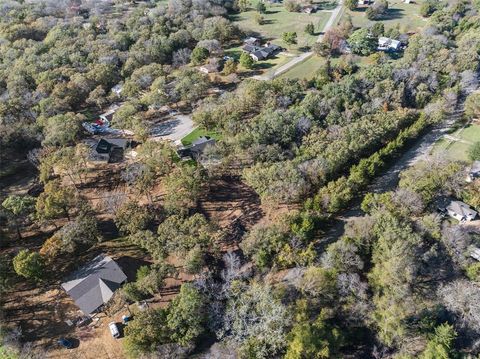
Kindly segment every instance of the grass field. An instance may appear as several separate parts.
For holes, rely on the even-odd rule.
[[[476,124],[472,124],[464,128],[457,130],[449,135],[466,142],[454,141],[447,138],[443,138],[435,144],[432,152],[435,154],[444,153],[447,158],[454,160],[458,160],[463,161],[470,162],[468,154],[473,142],[480,141],[480,125]]]
[[[199,138],[200,137],[204,136],[208,136],[216,139],[217,141],[220,137],[221,136],[219,134],[214,132],[209,132],[205,130],[197,128],[189,134],[183,138],[182,137],[181,141],[184,146],[188,146],[192,144],[192,142]]]
[[[330,16],[330,12],[319,12],[311,14],[289,12],[281,5],[267,5],[267,13],[263,15],[265,19],[265,24],[260,25],[255,21],[256,11],[252,10],[232,16],[232,18],[242,30],[255,36],[260,36],[265,40],[269,40],[291,51],[295,51],[302,47],[313,44],[316,40],[320,31],[323,29]],[[297,34],[297,45],[289,46],[281,40],[282,34],[294,30]],[[309,35],[304,32],[305,26],[310,23],[313,23],[315,27],[315,35]]]
[[[423,0],[416,0],[415,3],[406,4],[401,0],[391,0],[393,1],[388,1],[389,5],[388,15],[384,19],[378,20],[384,24],[386,29],[399,25],[401,32],[417,31],[424,27],[428,22],[420,16],[420,8]],[[350,16],[355,27],[363,28],[372,26],[376,21],[368,20],[365,14],[367,7],[356,8],[355,11],[346,10],[343,17]]]

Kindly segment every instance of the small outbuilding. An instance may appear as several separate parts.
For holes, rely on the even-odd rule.
[[[112,258],[104,255],[99,255],[86,265],[75,272],[61,285],[62,287],[84,314],[92,314],[100,311],[105,304],[111,299],[115,291],[127,280],[127,276]]]
[[[472,182],[475,180],[480,178],[480,161],[478,160],[476,161],[474,161],[468,172],[466,180],[468,182]]]
[[[451,201],[449,205],[446,208],[448,215],[453,218],[461,222],[471,221],[475,219],[478,213],[467,204],[461,201]]]

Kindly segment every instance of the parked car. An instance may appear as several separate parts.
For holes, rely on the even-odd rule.
[[[65,338],[61,338],[58,340],[58,344],[65,348],[70,349],[73,347],[73,343],[69,340]]]
[[[113,338],[118,338],[120,337],[120,333],[117,324],[115,322],[111,322],[110,324],[109,322],[109,327],[111,334]]]

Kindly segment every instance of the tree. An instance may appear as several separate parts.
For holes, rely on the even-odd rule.
[[[191,60],[194,65],[198,65],[203,64],[210,54],[208,50],[206,48],[202,47],[196,47],[192,52],[191,56]]]
[[[201,193],[201,189],[204,182],[204,174],[202,170],[199,166],[194,166],[187,164],[176,168],[167,176],[165,178],[164,182],[166,191],[164,205],[167,210],[171,212],[182,213],[186,213],[197,205],[197,202]]]
[[[152,217],[147,208],[139,205],[134,201],[130,201],[123,204],[118,210],[115,215],[115,223],[120,232],[125,235],[132,234],[141,230],[146,229],[152,219]]]
[[[445,323],[435,328],[434,334],[428,342],[426,348],[419,358],[422,359],[448,359],[452,357],[452,351],[453,343],[457,335],[456,331],[455,331],[453,326],[448,324],[449,323]]]
[[[375,51],[377,46],[377,40],[371,36],[367,28],[357,30],[352,34],[348,40],[350,46],[353,53],[365,56],[369,55]]]
[[[45,220],[66,217],[70,220],[69,210],[73,207],[76,202],[75,192],[71,188],[62,186],[59,180],[52,180],[45,185],[44,190],[37,199],[36,206],[36,211],[38,218]]]
[[[313,23],[308,23],[305,27],[305,33],[309,34],[310,35],[314,35],[315,29]]]
[[[471,119],[474,118],[480,118],[480,93],[477,92],[473,92],[475,93],[470,94],[465,101],[465,113],[467,117]]]
[[[18,238],[21,239],[20,227],[22,223],[26,216],[33,212],[35,207],[35,200],[33,197],[26,195],[22,196],[14,195],[10,195],[2,202],[2,206],[13,215]]]
[[[248,53],[244,52],[242,52],[242,53],[239,60],[240,65],[246,69],[252,69],[254,65],[254,61]]]
[[[256,10],[258,13],[265,14],[266,12],[266,7],[265,3],[261,0],[259,1],[258,2],[256,6]]]
[[[264,16],[263,16],[258,13],[256,13],[255,16],[255,22],[260,25],[263,25],[265,23],[265,19]]]
[[[27,249],[22,249],[13,259],[13,266],[16,273],[28,279],[32,279],[38,281],[44,279],[45,265],[44,260],[42,256],[37,252],[33,252]]]
[[[85,116],[70,112],[68,113],[54,116],[47,119],[44,128],[44,139],[42,143],[43,145],[58,146],[63,146],[73,144],[79,137],[81,129],[81,122],[85,120]]]
[[[208,78],[205,75],[194,69],[184,69],[178,73],[174,88],[174,92],[176,97],[183,101],[187,101],[191,103],[206,95],[205,93],[209,86]]]
[[[227,75],[233,74],[237,72],[237,64],[234,59],[229,59],[225,62],[223,70],[224,75],[229,76]]]
[[[296,44],[297,42],[297,33],[295,32],[284,32],[282,35],[282,39],[286,44],[291,45]]]
[[[285,0],[284,2],[284,6],[287,11],[290,12],[298,12],[302,9],[301,5],[298,0]]]
[[[174,298],[169,307],[167,318],[167,325],[171,333],[171,337],[173,340],[181,345],[186,345],[196,340],[205,330],[204,326],[205,322],[205,298],[201,292],[191,284],[186,283],[181,286],[180,293]]]
[[[344,6],[345,5],[349,10],[353,11],[357,8],[358,2],[357,0],[345,0]]]
[[[429,17],[436,11],[438,6],[436,2],[432,0],[428,0],[428,1],[423,2],[420,8],[420,14],[424,17]]]
[[[375,23],[374,23],[370,30],[371,33],[373,37],[377,38],[381,36],[383,36],[385,30],[384,25],[382,22],[377,22]]]
[[[374,4],[369,7],[366,12],[366,15],[369,20],[377,20],[384,16],[387,13],[388,9],[388,2],[385,0],[378,0],[374,2]]]
[[[250,4],[249,0],[236,0],[236,4],[238,8],[241,12],[243,12],[247,11]]]
[[[164,309],[147,309],[146,311],[140,312],[135,316],[135,320],[125,327],[125,333],[124,346],[127,352],[134,357],[139,357],[140,355],[155,351],[159,345],[170,342],[170,331],[167,325],[167,311]]]
[[[100,240],[100,234],[97,228],[97,219],[90,213],[81,213],[75,220],[68,223],[59,231],[55,234],[61,238],[62,244],[62,250],[68,253],[78,253],[79,246],[84,246],[89,247]]]

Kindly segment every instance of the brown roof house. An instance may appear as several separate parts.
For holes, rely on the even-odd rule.
[[[92,314],[100,311],[105,304],[111,299],[114,293],[122,284],[126,282],[127,277],[119,266],[110,256],[99,255],[86,265],[75,272],[61,285],[70,297],[74,300],[76,304],[84,314]]]

